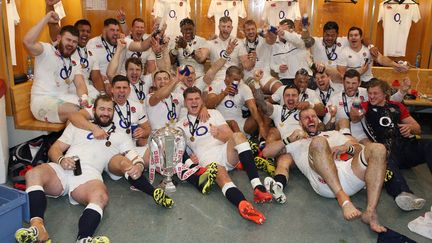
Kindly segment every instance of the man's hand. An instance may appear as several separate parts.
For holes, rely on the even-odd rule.
[[[404,78],[403,79],[401,85],[399,89],[402,94],[407,94],[409,90],[411,87],[411,81],[408,76]]]
[[[175,40],[176,44],[176,47],[179,48],[183,48],[183,49],[187,47],[187,43],[183,36],[177,36]]]
[[[296,106],[297,109],[302,110],[306,109],[310,107],[310,103],[308,101],[304,101],[302,102],[298,102]]]
[[[319,62],[315,62],[315,65],[317,72],[321,73],[325,71],[326,67],[327,66],[323,63]]]
[[[134,139],[143,138],[145,134],[145,130],[142,128],[138,126],[134,131],[133,133],[133,137]]]
[[[375,47],[370,48],[369,50],[371,55],[376,58],[380,53],[378,48],[374,46]]]
[[[233,52],[235,48],[238,44],[238,40],[236,39],[229,39],[228,44],[226,48],[226,53],[229,55]]]
[[[260,70],[256,70],[254,73],[254,80],[258,82],[263,78],[263,74],[264,74],[263,70],[259,69]]]
[[[126,48],[126,41],[124,39],[124,34],[121,34],[117,40],[117,51],[121,51]]]
[[[343,145],[337,146],[331,148],[333,157],[334,160],[338,159],[339,155],[346,153],[348,149],[348,146],[344,144]]]
[[[369,62],[365,62],[359,69],[360,70],[358,70],[361,75],[366,72],[369,68]]]
[[[251,60],[256,60],[257,55],[256,51],[250,51],[252,52],[248,53],[248,59]]]
[[[211,135],[215,138],[217,138],[218,134],[219,136],[219,131],[218,126],[213,126],[215,125],[210,124],[210,131]]]
[[[361,110],[355,107],[351,107],[349,114],[350,116],[351,121],[355,123],[359,122],[363,117],[364,116],[363,112],[359,111]]]
[[[306,138],[309,136],[301,129],[298,129],[294,130],[288,138],[291,143],[304,138]]]
[[[400,72],[407,72],[409,70],[409,66],[407,65],[396,63],[393,68],[395,71]]]
[[[135,180],[141,177],[143,169],[142,165],[138,164],[134,164],[136,165],[133,165],[125,171],[133,180]]]
[[[413,134],[411,132],[411,126],[408,124],[398,124],[400,132],[403,137],[408,138],[412,136]]]
[[[108,136],[107,132],[98,126],[97,126],[92,130],[93,136],[94,138],[100,140],[106,139]]]
[[[60,164],[63,169],[68,170],[74,170],[75,168],[75,162],[72,158],[68,157],[64,157],[64,158],[65,159],[61,160],[61,164]]]
[[[288,66],[285,64],[281,64],[280,66],[279,64],[279,69],[280,73],[286,73],[284,72],[288,71]]]
[[[60,20],[58,15],[55,11],[51,11],[47,13],[46,17],[47,19],[49,24],[58,24],[58,23]]]
[[[124,22],[126,19],[126,15],[122,7],[121,9],[117,10],[117,18],[120,22]]]
[[[210,114],[208,113],[208,109],[204,106],[203,105],[199,113],[199,120],[203,122],[203,123],[207,122],[210,117]]]

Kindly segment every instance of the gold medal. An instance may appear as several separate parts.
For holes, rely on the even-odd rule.
[[[284,123],[282,121],[279,125],[280,127],[284,127]]]
[[[328,64],[331,65],[332,63],[332,61],[330,60],[328,60]]]
[[[174,118],[170,118],[170,123],[172,124],[176,123],[175,122]]]
[[[191,138],[190,136],[190,141],[193,142],[195,141],[195,139],[193,135]]]
[[[143,104],[144,104],[144,100],[140,100],[140,103]]]
[[[127,135],[128,134],[132,133],[131,132],[131,131],[128,127],[126,130]]]
[[[111,142],[110,141],[106,141],[105,145],[108,147],[112,146],[111,145]]]
[[[87,67],[86,66],[84,63],[81,63],[81,66],[83,69]]]
[[[67,85],[71,84],[71,80],[68,78],[64,80],[66,84],[69,84]]]

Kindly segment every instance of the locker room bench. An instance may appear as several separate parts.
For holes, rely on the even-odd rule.
[[[411,88],[417,90],[419,95],[416,100],[404,100],[404,104],[408,106],[423,107],[432,107],[432,69],[411,69],[406,73],[399,73],[395,71],[391,68],[385,67],[373,67],[372,70],[374,77],[381,79],[390,83],[391,85],[394,80],[401,80],[408,75],[411,81]]]
[[[15,85],[10,87],[11,95],[11,100],[13,116],[14,116],[15,128],[19,129],[30,130],[48,131],[53,132],[61,131],[65,126],[65,124],[59,123],[53,123],[43,122],[35,119],[31,112],[30,107],[30,94],[32,85],[32,81],[27,81],[27,82]]]

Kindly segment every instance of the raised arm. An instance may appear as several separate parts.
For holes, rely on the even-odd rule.
[[[208,71],[206,72],[203,78],[204,82],[208,85],[210,85],[216,75],[216,74],[225,64],[227,60],[227,58],[221,57],[214,62],[212,64]],[[238,43],[237,39],[231,40],[231,38],[228,42],[228,45],[226,49],[226,53],[228,56],[229,58],[230,54],[234,51],[234,49],[238,44]]]
[[[23,39],[23,43],[26,49],[29,53],[29,54],[33,56],[37,56],[41,54],[43,52],[43,48],[42,44],[38,41],[39,36],[45,26],[49,23],[58,23],[59,19],[58,15],[53,11],[50,11],[34,26],[27,32]]]
[[[57,39],[58,34],[59,36],[60,31],[60,27],[59,23],[50,23],[48,24],[49,30],[49,34],[52,41],[55,42]],[[54,5],[60,1],[61,0],[46,0],[46,13],[47,15],[50,11],[54,11]]]
[[[117,39],[117,48],[115,53],[112,59],[109,63],[107,69],[107,76],[110,81],[114,78],[114,76],[118,74],[118,68],[120,61],[121,56],[123,56],[125,51],[126,44],[124,40],[125,39]]]

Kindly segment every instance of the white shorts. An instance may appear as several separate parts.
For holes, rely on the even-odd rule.
[[[225,144],[218,146],[218,153],[213,153],[209,156],[201,158],[199,158],[199,165],[205,167],[207,167],[210,163],[215,162],[219,165],[225,167],[226,170],[229,171],[233,170],[235,167],[231,165],[228,161],[227,154],[227,149],[228,143],[225,143]]]
[[[108,168],[109,168],[109,163],[107,163],[105,168],[104,169],[105,172],[109,175],[111,179],[116,181],[121,179],[124,176],[119,176],[114,174],[110,172]],[[140,157],[144,158],[144,155],[147,149],[148,149],[148,145],[144,145],[146,146],[135,147],[135,151],[139,154]]]
[[[33,115],[37,120],[54,123],[62,123],[59,117],[58,112],[59,106],[65,103],[70,103],[78,105],[78,98],[76,95],[68,94],[63,94],[61,99],[56,97],[48,96],[36,96],[32,95],[31,97],[30,108]]]
[[[52,162],[48,163],[55,172],[61,183],[63,188],[63,190],[61,194],[57,196],[51,196],[55,197],[67,195],[69,196],[69,200],[71,204],[75,205],[80,204],[72,198],[71,194],[76,188],[85,183],[92,180],[98,180],[103,182],[103,180],[100,172],[93,168],[87,167],[86,169],[81,175],[77,176],[74,175],[72,170],[64,170],[60,165],[56,163]]]
[[[352,196],[363,188],[365,187],[365,182],[360,179],[356,176],[352,170],[351,165],[352,159],[345,161],[335,160],[336,167],[338,172],[338,175],[342,188],[347,195]],[[323,178],[312,169],[309,164],[309,161],[306,161],[307,165],[308,171],[304,173],[308,179],[311,185],[315,192],[321,196],[329,198],[335,198],[335,195]],[[360,156],[364,160],[364,150],[361,151]]]

